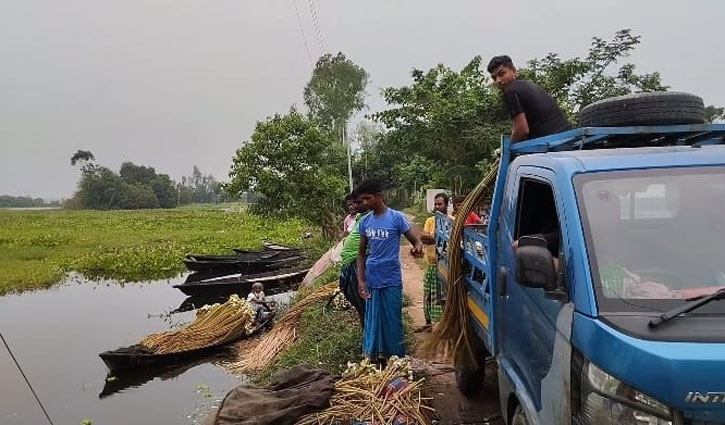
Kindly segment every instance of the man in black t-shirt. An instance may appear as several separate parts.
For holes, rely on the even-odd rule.
[[[568,130],[572,127],[555,100],[544,90],[536,84],[530,81],[517,78],[516,70],[510,57],[505,55],[493,57],[490,61],[487,68],[494,82],[503,92],[504,103],[513,121],[511,138],[513,142],[536,138]]]

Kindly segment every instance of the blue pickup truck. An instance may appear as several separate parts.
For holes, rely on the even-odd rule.
[[[725,124],[691,124],[683,125],[584,127],[537,139],[512,144],[507,137],[502,140],[500,166],[492,196],[489,226],[464,228],[461,247],[448,246],[453,221],[439,213],[436,219],[436,242],[440,278],[446,281],[449,249],[463,249],[463,273],[467,288],[470,320],[480,343],[480,365],[486,357],[496,359],[501,412],[507,424],[553,425],[574,424],[692,425],[725,424],[725,301],[725,246]],[[468,392],[475,391],[481,371],[460,372],[459,389]]]

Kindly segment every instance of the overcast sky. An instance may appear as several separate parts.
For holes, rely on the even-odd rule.
[[[0,0],[0,194],[41,196],[47,198],[69,197],[74,190],[79,171],[70,166],[69,157],[78,149],[92,150],[98,162],[117,170],[123,160],[152,166],[176,179],[190,174],[193,165],[223,181],[227,176],[235,149],[250,136],[256,121],[302,102],[302,90],[312,70],[292,0]],[[315,8],[323,44],[328,52],[341,51],[371,73],[368,102],[372,111],[383,109],[379,88],[407,84],[412,67],[427,69],[441,62],[458,69],[479,53],[486,59],[493,54],[509,53],[519,64],[553,51],[566,57],[585,54],[592,35],[608,38],[618,29],[631,28],[644,39],[631,59],[642,72],[660,71],[666,85],[703,96],[707,104],[724,105],[725,57],[721,53],[725,30],[725,1],[628,1],[536,0],[518,1],[364,0],[295,0],[312,61],[322,52],[309,7]]]

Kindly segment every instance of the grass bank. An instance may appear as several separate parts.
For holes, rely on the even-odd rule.
[[[310,364],[328,371],[333,375],[339,375],[345,370],[348,362],[357,362],[362,360],[362,331],[357,314],[353,308],[346,310],[325,309],[326,302],[319,302],[309,306],[301,316],[297,332],[301,337],[284,351],[268,366],[261,371],[254,379],[258,384],[268,384],[272,375],[279,370],[287,369],[300,364]],[[412,320],[405,311],[404,320],[406,352],[411,353],[415,342]],[[337,280],[339,273],[339,267],[335,267],[318,278],[314,286],[320,286]],[[407,295],[404,299],[404,307],[411,303]]]
[[[278,220],[222,209],[200,208],[185,208],[172,210],[112,211],[14,211],[0,210],[0,287],[0,294],[34,288],[46,287],[62,280],[68,272],[77,271],[91,279],[102,278],[130,281],[158,279],[174,277],[185,270],[182,259],[187,253],[227,254],[231,247],[259,248],[264,240],[310,248],[310,257],[315,258],[328,247],[315,230],[312,239],[302,240],[303,233],[314,230],[306,223],[298,219]]]

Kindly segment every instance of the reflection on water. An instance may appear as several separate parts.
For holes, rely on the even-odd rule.
[[[126,284],[74,282],[39,291],[0,297],[0,328],[49,413],[56,424],[79,424],[83,419],[90,418],[94,424],[193,424],[214,407],[227,391],[241,382],[207,360],[172,368],[107,379],[107,369],[98,356],[100,352],[134,344],[150,333],[161,331],[193,320],[193,311],[171,314],[187,297],[170,285],[180,283],[183,279],[164,282]],[[4,347],[0,349],[0,425],[37,425],[47,422]]]

